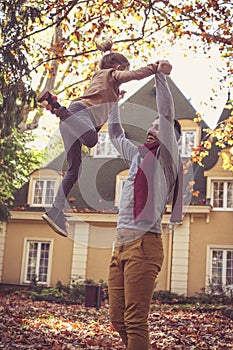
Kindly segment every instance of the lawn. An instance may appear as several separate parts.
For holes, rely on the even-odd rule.
[[[86,308],[80,305],[66,305],[33,300],[25,296],[14,294],[1,294],[0,299],[0,349],[31,349],[35,350],[40,349],[58,350],[99,349],[115,350],[124,348],[118,335],[110,325],[108,314],[108,305],[102,306],[98,311],[94,308]],[[216,307],[208,308],[204,306],[182,306],[152,304],[149,320],[151,349],[188,350],[206,350],[233,349],[233,321],[223,316],[221,310]]]

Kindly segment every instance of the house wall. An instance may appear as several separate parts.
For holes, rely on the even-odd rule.
[[[17,212],[17,219],[13,218],[6,227],[6,234],[1,283],[17,284],[21,284],[21,274],[24,255],[24,242],[26,237],[34,240],[49,239],[53,240],[53,254],[52,258],[50,286],[55,286],[59,280],[64,284],[69,284],[71,278],[76,278],[91,279],[98,283],[101,280],[107,281],[108,275],[108,269],[113,249],[113,245],[116,233],[116,223],[117,215],[110,219],[103,217],[103,221],[97,222],[90,222],[70,218],[69,239],[61,237],[52,231],[48,225],[42,220],[39,213],[33,214],[33,219],[29,217],[23,219],[24,213]],[[169,290],[171,273],[170,265],[171,261],[172,236],[171,232],[167,232],[167,224],[164,224],[162,237],[164,250],[164,260],[163,265],[156,282],[156,290]]]
[[[87,259],[88,244],[89,234],[89,225],[85,222],[80,221],[82,222],[76,222],[70,223],[69,233],[69,237],[72,237],[73,241],[72,267],[71,268],[71,279],[74,281],[80,280],[80,277],[83,281],[86,277]],[[72,230],[73,228],[72,233],[71,232],[71,228]]]
[[[172,237],[171,232],[167,232],[166,229],[166,225],[163,226],[162,241],[163,241],[164,259],[163,264],[161,270],[158,275],[155,286],[155,290],[168,290],[170,286],[170,265],[169,267],[171,256],[171,250],[170,252],[171,246],[171,241]]]
[[[171,281],[170,288],[171,292],[174,292],[178,294],[182,294],[187,295],[188,289],[188,273],[189,251],[190,227],[190,220],[189,215],[185,215],[182,225],[177,225],[174,229],[173,233],[172,252],[171,275]]]
[[[86,278],[91,279],[98,283],[101,280],[107,281],[108,275],[108,269],[113,249],[113,245],[116,232],[116,225],[104,223],[104,226],[98,223],[92,223],[89,228],[90,232],[87,262],[87,267]],[[156,290],[167,290],[169,287],[170,279],[168,266],[169,264],[169,256],[171,255],[170,251],[171,245],[170,246],[171,233],[166,232],[166,228],[164,225],[164,230],[162,235],[164,250],[164,260],[162,268],[158,276],[156,283]]]
[[[91,279],[98,283],[101,280],[107,281],[108,275],[108,269],[113,249],[113,244],[116,233],[116,224],[110,223],[104,223],[104,225],[99,223],[91,223],[89,229],[89,243],[87,261],[87,267],[86,278]]]
[[[65,284],[68,284],[70,280],[71,263],[72,259],[73,243],[73,239],[65,239],[56,234],[41,220],[30,221],[26,220],[13,220],[7,225],[7,229],[5,243],[5,252],[3,262],[2,278],[1,283],[17,284],[21,284],[21,273],[24,256],[23,255],[25,238],[36,239],[53,239],[53,252],[51,270],[51,278],[50,285],[55,286],[58,280]]]
[[[199,214],[194,216],[192,222],[190,226],[190,240],[189,253],[188,294],[189,296],[194,295],[201,292],[201,290],[206,284],[207,245],[232,246],[233,244],[233,217],[232,212],[228,212],[212,211],[208,220],[206,220],[206,215]]]
[[[69,284],[72,276],[80,276],[85,279],[92,279],[96,282],[102,280],[107,281],[108,275],[108,269],[113,247],[113,243],[116,232],[116,225],[117,215],[110,216],[102,214],[97,216],[99,221],[89,221],[91,215],[87,215],[88,220],[75,216],[71,219],[68,239],[61,237],[52,231],[42,220],[39,213],[34,213],[32,219],[28,213],[29,217],[25,218],[25,214],[18,212],[16,217],[11,220],[6,226],[4,244],[2,264],[2,276],[1,283],[20,284],[23,259],[25,238],[38,240],[51,239],[53,243],[50,286],[55,286],[59,280],[64,284]],[[164,251],[164,262],[156,282],[156,290],[169,290],[177,292],[181,286],[184,290],[179,292],[190,296],[200,292],[206,284],[207,245],[233,246],[233,219],[232,212],[211,211],[201,214],[200,210],[186,215],[185,222],[173,232],[168,230],[167,222],[168,218],[163,218],[163,231],[162,235]],[[185,258],[185,263],[178,266],[177,262]]]

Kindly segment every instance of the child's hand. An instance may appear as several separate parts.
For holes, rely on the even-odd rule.
[[[171,73],[172,67],[172,65],[168,62],[170,61],[165,60],[161,60],[156,63],[158,63],[157,72],[163,72],[164,74],[169,75]]]

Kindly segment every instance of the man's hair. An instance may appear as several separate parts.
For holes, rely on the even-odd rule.
[[[174,119],[174,128],[178,137],[179,139],[181,135],[181,125],[178,120]],[[156,120],[159,120],[159,118],[156,118]]]
[[[181,135],[181,126],[179,122],[177,121],[179,120],[174,119],[174,125],[175,131],[178,133],[179,139]]]

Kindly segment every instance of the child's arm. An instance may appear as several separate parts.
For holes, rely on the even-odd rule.
[[[132,80],[140,80],[155,74],[157,72],[158,64],[159,63],[153,63],[155,64],[150,64],[144,67],[142,67],[136,70],[128,71],[126,70],[122,71],[118,70],[114,70],[112,74],[113,78],[120,84],[128,82]]]

